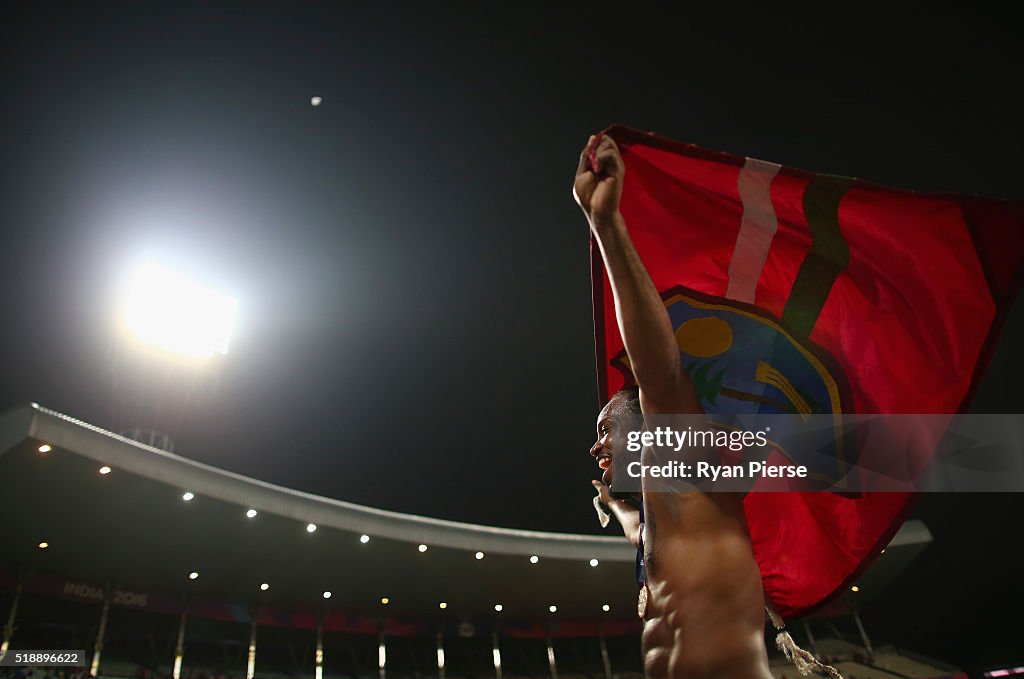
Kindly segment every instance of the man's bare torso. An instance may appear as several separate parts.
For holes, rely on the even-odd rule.
[[[764,641],[763,593],[760,574],[750,546],[741,497],[737,494],[649,493],[645,496],[646,522],[644,533],[647,599],[642,639],[646,676],[650,677],[770,679]]]

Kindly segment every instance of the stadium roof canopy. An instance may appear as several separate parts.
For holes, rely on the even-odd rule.
[[[0,545],[0,587],[28,574],[39,590],[71,598],[97,598],[106,584],[121,592],[121,605],[179,609],[188,601],[218,601],[242,620],[258,605],[272,624],[298,624],[325,613],[392,626],[396,633],[412,633],[439,622],[491,626],[499,617],[504,629],[521,627],[596,629],[597,622],[624,630],[635,628],[636,591],[633,550],[622,538],[528,531],[454,522],[386,511],[295,491],[205,465],[116,435],[31,403],[0,414],[0,477],[5,481],[0,503],[5,535]],[[904,568],[932,537],[922,522],[910,521],[898,532],[885,556],[865,575],[857,601],[879,591]]]

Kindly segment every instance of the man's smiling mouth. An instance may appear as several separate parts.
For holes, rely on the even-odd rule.
[[[611,455],[604,454],[596,456],[598,465],[601,469],[606,470],[611,467],[612,459]]]

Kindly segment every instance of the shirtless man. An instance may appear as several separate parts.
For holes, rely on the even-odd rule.
[[[609,136],[591,137],[582,153],[574,184],[574,195],[585,214],[601,252],[614,297],[618,325],[639,390],[639,398],[627,391],[614,395],[597,418],[597,440],[590,452],[604,471],[603,483],[595,481],[603,501],[619,518],[629,539],[643,545],[644,575],[639,607],[644,623],[642,646],[647,677],[770,679],[764,640],[764,601],[761,578],[753,554],[740,493],[708,492],[654,492],[646,478],[643,482],[644,525],[641,532],[638,511],[626,502],[612,498],[607,487],[614,483],[611,460],[623,451],[624,428],[631,428],[630,415],[677,414],[700,414],[702,410],[690,378],[681,364],[678,346],[666,309],[632,243],[619,208],[625,167],[615,143]]]

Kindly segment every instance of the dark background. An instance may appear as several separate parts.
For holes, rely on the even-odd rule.
[[[719,17],[649,5],[539,4],[82,2],[4,4],[1,29],[3,107],[0,254],[3,361],[0,408],[31,400],[107,428],[126,427],[131,403],[165,414],[179,454],[278,484],[377,507],[479,523],[560,531],[596,532],[588,481],[596,471],[588,455],[597,409],[586,224],[569,196],[577,155],[588,134],[616,122],[736,154],[913,189],[981,193],[1021,199],[1018,35],[1009,16],[882,15],[851,5],[785,14],[732,7]],[[870,635],[970,667],[1021,661],[1021,496],[925,496],[917,512],[936,537],[917,564],[862,614]],[[232,352],[194,381],[142,374],[114,331],[115,293],[123,269],[141,253],[151,253],[236,295],[241,303]],[[1016,312],[975,403],[976,412],[1022,412],[1021,313]]]

